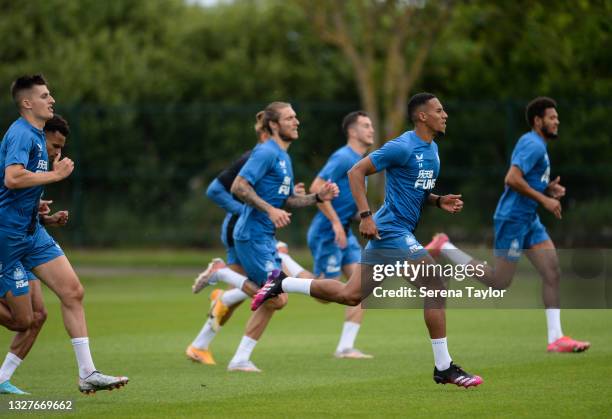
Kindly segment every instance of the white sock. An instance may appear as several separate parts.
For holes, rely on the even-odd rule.
[[[305,279],[301,278],[287,277],[282,282],[282,288],[284,292],[289,293],[302,293],[300,294],[310,295],[310,289],[311,283],[314,279]]]
[[[235,288],[224,292],[221,298],[221,302],[227,306],[230,307],[248,298],[248,295],[238,288]]]
[[[447,342],[447,338],[446,337],[442,338],[436,339],[431,339],[432,346],[433,350],[435,366],[440,371],[448,369],[452,360],[448,351]]]
[[[550,308],[545,310],[547,322],[548,338],[548,342],[549,344],[562,337],[563,335],[560,320],[560,309],[556,308]]]
[[[455,246],[449,241],[443,245],[440,252],[452,262],[459,265],[465,265],[474,259],[474,258],[459,249]]]
[[[341,336],[336,351],[339,352],[346,349],[352,349],[361,324],[349,321],[345,321],[343,325],[342,335]]]
[[[214,338],[217,332],[214,331],[212,327],[212,319],[208,318],[201,330],[197,336],[192,343],[192,346],[199,349],[208,349],[209,345]]]
[[[293,277],[297,277],[302,271],[306,270],[301,266],[288,254],[279,252],[278,254],[283,263],[288,270],[289,275]]]
[[[254,348],[257,343],[257,341],[245,335],[243,336],[238,348],[234,356],[229,364],[249,361],[252,352]]]
[[[0,368],[0,384],[10,379],[17,367],[21,364],[22,360],[17,356],[10,352],[8,352],[2,365]]]
[[[213,275],[217,281],[220,281],[233,286],[241,290],[243,284],[248,278],[226,267],[218,270]]]
[[[84,379],[96,370],[94,365],[90,351],[89,345],[89,341],[88,337],[72,338],[71,340],[75,353],[79,370],[79,376]]]

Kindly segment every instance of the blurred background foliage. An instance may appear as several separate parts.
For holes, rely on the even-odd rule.
[[[416,235],[424,242],[432,232],[444,229],[460,240],[489,244],[492,237],[492,217],[514,143],[526,129],[523,106],[535,96],[546,95],[558,99],[561,123],[559,140],[549,146],[553,176],[559,175],[568,189],[562,222],[539,212],[559,246],[612,244],[612,119],[612,53],[612,2],[604,0],[515,1],[353,0],[344,1],[256,0],[218,1],[206,6],[181,0],[35,0],[27,2],[0,0],[0,85],[6,88],[0,99],[0,122],[4,131],[17,115],[7,90],[12,80],[21,74],[44,73],[50,84],[58,112],[67,118],[73,130],[65,154],[75,159],[78,168],[68,181],[47,187],[47,197],[55,200],[55,209],[71,209],[71,226],[52,232],[64,244],[78,246],[217,246],[222,211],[204,197],[203,190],[215,175],[256,142],[253,130],[254,114],[272,100],[291,101],[301,122],[300,139],[290,148],[297,179],[309,184],[332,151],[344,143],[339,125],[344,114],[361,107],[377,114],[380,143],[410,126],[393,128],[393,117],[405,116],[405,105],[394,92],[407,91],[402,97],[424,90],[438,94],[450,113],[448,135],[439,141],[442,169],[436,193],[463,193],[466,204],[463,214],[452,217],[427,208]],[[304,246],[307,227],[314,210],[294,211],[293,224],[278,234],[292,245]],[[325,34],[344,25],[358,58],[351,60],[345,46]],[[379,202],[381,187],[376,181],[370,189],[373,202]],[[396,46],[393,39],[406,24],[409,28]],[[401,68],[396,86],[393,72]],[[421,59],[421,68],[411,65]]]

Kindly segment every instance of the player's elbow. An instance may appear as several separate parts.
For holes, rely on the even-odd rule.
[[[241,195],[241,188],[240,184],[242,179],[236,178],[232,184],[231,188],[230,189],[231,193],[235,195],[240,197]]]
[[[505,184],[509,187],[513,189],[515,189],[517,185],[517,180],[515,176],[511,173],[508,173],[505,178],[504,181]]]
[[[19,187],[19,183],[17,179],[13,176],[6,176],[4,180],[4,184],[7,189],[16,189]]]
[[[360,181],[358,180],[364,178],[364,173],[363,175],[361,168],[356,165],[355,164],[347,173],[348,179],[350,184],[355,184],[353,183]]]
[[[213,198],[215,194],[214,185],[213,187],[214,182],[207,187],[205,194],[208,198],[213,199]]]

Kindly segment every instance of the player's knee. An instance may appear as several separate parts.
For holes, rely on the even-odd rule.
[[[33,323],[33,327],[35,327],[39,329],[43,326],[47,319],[48,314],[47,313],[46,309],[42,308],[44,309],[36,311],[34,313]]]
[[[512,281],[510,280],[503,280],[495,283],[491,284],[491,288],[492,288],[495,290],[506,290],[510,285]]]
[[[75,281],[71,281],[72,283],[63,293],[62,297],[62,301],[69,305],[74,304],[79,304],[83,301],[84,297],[84,288],[81,283],[77,280]]]
[[[34,318],[33,313],[29,315],[17,317],[14,321],[13,326],[13,330],[19,332],[25,332],[31,328],[33,324],[34,320]]]
[[[269,300],[268,299],[269,305],[269,307],[274,309],[275,310],[280,310],[284,308],[287,304],[288,300],[287,294],[280,294],[280,295],[276,297]]]
[[[356,306],[360,304],[362,300],[361,295],[361,293],[357,291],[349,291],[351,290],[344,292],[342,296],[343,300],[343,304],[350,306]]]
[[[511,284],[513,280],[513,274],[504,275],[502,270],[495,270],[493,276],[494,280],[487,283],[489,286],[495,290],[504,290],[508,288]]]

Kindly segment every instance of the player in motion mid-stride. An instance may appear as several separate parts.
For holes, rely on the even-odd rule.
[[[10,126],[0,146],[0,229],[0,296],[4,297],[10,313],[10,318],[4,311],[0,317],[1,323],[12,331],[24,332],[31,328],[35,320],[27,275],[30,271],[56,293],[60,299],[64,323],[75,352],[79,371],[79,391],[86,393],[111,389],[126,385],[128,377],[116,377],[105,375],[95,369],[90,351],[83,305],[83,289],[75,272],[60,247],[39,223],[39,204],[44,185],[57,182],[69,176],[75,167],[72,161],[57,154],[50,172],[43,128],[46,122],[53,117],[54,100],[50,93],[45,80],[41,75],[19,77],[14,83],[11,89],[13,99],[17,106],[21,117]],[[5,362],[17,366],[21,360],[8,354]]]
[[[538,203],[560,220],[562,208],[559,200],[565,195],[565,189],[560,183],[559,177],[550,182],[550,163],[547,151],[547,144],[558,137],[559,120],[556,102],[552,99],[545,97],[538,97],[531,101],[526,108],[526,118],[531,131],[523,135],[517,143],[512,154],[510,167],[505,178],[505,189],[499,201],[494,215],[495,235],[495,250],[496,262],[494,267],[486,265],[485,275],[477,279],[486,285],[498,289],[505,289],[511,284],[523,249],[531,263],[539,272],[543,281],[542,296],[546,314],[548,335],[547,352],[584,352],[591,346],[589,342],[579,341],[563,335],[560,319],[560,301],[559,292],[560,270],[558,257],[555,246],[536,212]],[[453,245],[446,234],[442,233],[435,236],[426,247],[434,257],[442,254],[454,263],[470,265],[483,264]]]
[[[311,185],[310,191],[315,192],[330,179],[338,185],[341,194],[332,201],[318,204],[319,210],[313,219],[308,232],[308,244],[313,256],[315,277],[324,278],[337,278],[343,273],[348,279],[357,268],[361,255],[361,248],[349,225],[358,211],[349,189],[348,171],[362,158],[374,141],[374,128],[368,114],[362,111],[354,111],[345,116],[342,123],[342,129],[347,139],[347,143],[332,154]],[[364,311],[359,305],[354,307],[347,307],[341,336],[334,355],[336,358],[355,359],[368,359],[374,357],[353,347],[362,322]]]
[[[387,255],[401,253],[403,259],[413,263],[434,264],[434,260],[417,241],[413,233],[420,216],[423,204],[435,205],[448,212],[455,213],[464,207],[459,195],[438,196],[431,193],[438,175],[440,167],[436,144],[433,140],[445,133],[447,116],[440,101],[430,93],[419,93],[411,98],[408,105],[409,115],[415,126],[415,130],[406,132],[358,162],[348,173],[351,190],[361,218],[359,229],[362,236],[369,239],[366,249],[365,258],[361,260],[361,268],[355,270],[346,284],[336,280],[322,279],[305,279],[289,277],[279,271],[274,271],[253,300],[252,309],[256,309],[268,299],[283,293],[301,293],[320,299],[353,306],[357,305],[371,293],[375,285],[372,277],[373,265],[379,263],[377,255]],[[420,288],[424,287],[438,297],[424,299],[424,316],[431,340],[435,364],[433,378],[436,383],[449,383],[466,388],[480,385],[483,381],[481,377],[468,373],[452,361],[447,347],[444,299],[440,295],[445,286],[441,278],[433,275],[416,278],[412,284]],[[386,187],[384,204],[373,217],[366,196],[365,177],[386,169]],[[424,269],[428,273],[434,270]]]

